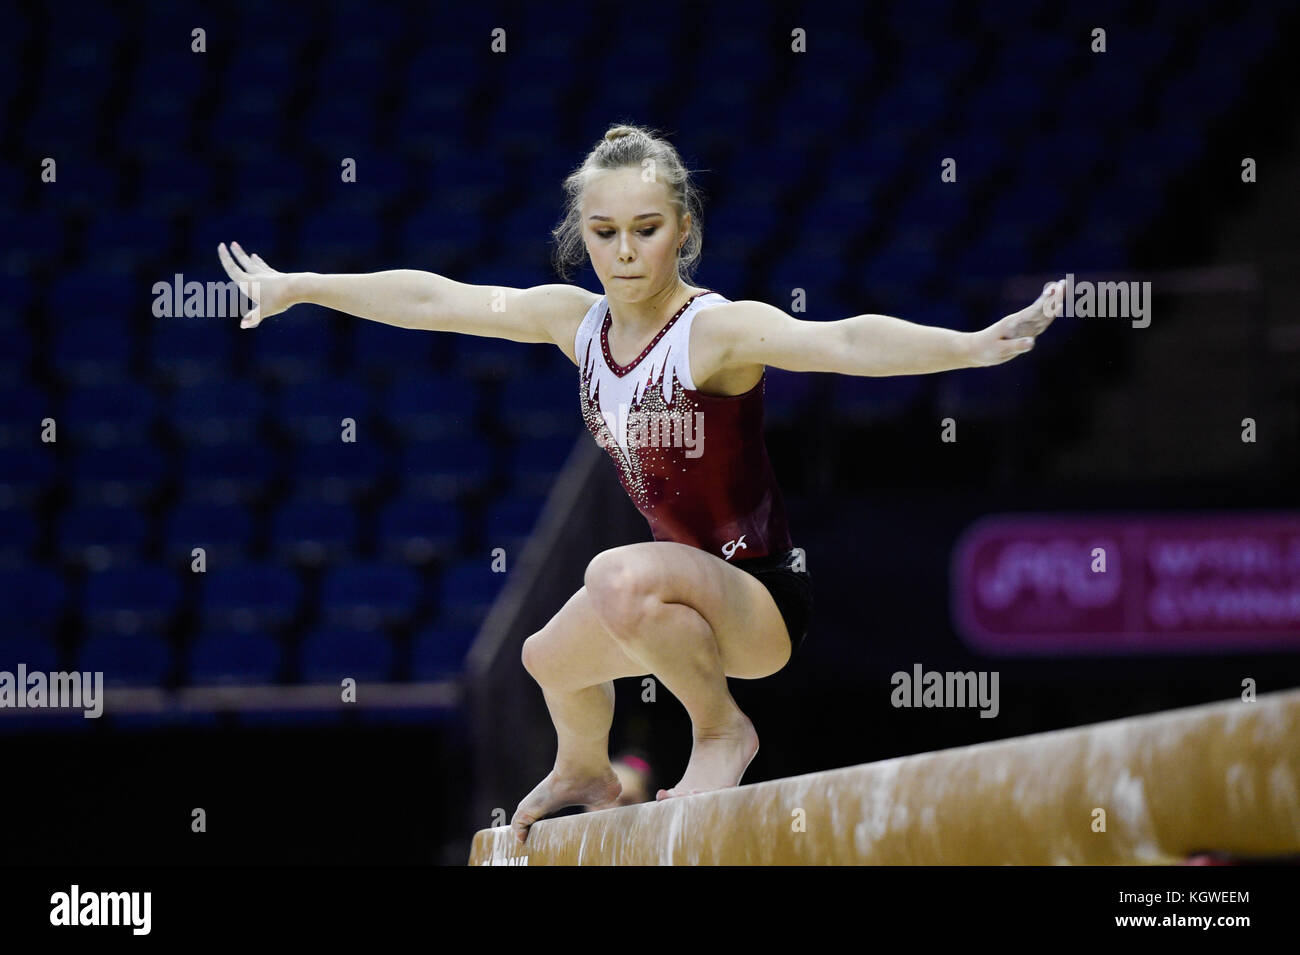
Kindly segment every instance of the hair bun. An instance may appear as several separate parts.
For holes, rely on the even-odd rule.
[[[604,137],[606,141],[612,141],[635,134],[636,130],[632,127],[623,125],[610,128],[606,133]]]

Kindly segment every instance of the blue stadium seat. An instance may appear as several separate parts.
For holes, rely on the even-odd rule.
[[[433,77],[451,77],[447,70],[454,69],[453,61],[441,49],[413,57],[408,73],[408,98],[398,116],[395,136],[399,143],[409,143],[409,148],[445,148],[444,142],[461,142],[469,121],[464,109],[464,92],[459,83],[433,81]],[[434,175],[441,177],[442,173],[435,169]]]
[[[348,380],[331,379],[320,381],[312,381],[286,386],[276,407],[275,416],[276,425],[295,443],[340,444],[343,431],[343,420],[350,417],[355,423],[358,444],[370,443],[372,437],[368,435],[371,423],[372,399],[370,391],[361,384]]]
[[[363,22],[347,25],[336,20],[331,26],[337,55],[321,59],[318,69],[321,85],[326,85],[337,77],[346,77],[350,87],[357,92],[373,98],[386,80],[389,59],[393,38],[384,33],[382,22],[372,17]],[[364,9],[364,4],[350,5],[352,11]],[[337,5],[330,13],[336,17],[341,13]]]
[[[509,378],[502,386],[499,393],[498,419],[511,434],[530,437],[571,436],[582,427],[578,377],[578,370],[571,366],[571,370],[558,374],[523,374]]]
[[[56,403],[43,389],[26,382],[0,384],[0,405],[4,415],[0,420],[0,446],[12,445],[30,448],[40,437],[42,419],[49,416],[58,420]]]
[[[52,635],[61,616],[69,609],[68,587],[63,578],[55,569],[41,565],[33,565],[0,572],[0,612],[5,622],[5,629],[12,633],[30,634],[44,638]]]
[[[71,389],[64,402],[60,422],[65,434],[71,434],[77,442],[101,446],[138,445],[155,439],[154,430],[158,420],[158,402],[150,387],[127,381]]]
[[[195,218],[188,244],[191,261],[212,270],[203,276],[203,281],[227,282],[230,278],[219,264],[217,246],[221,243],[239,242],[244,250],[258,254],[273,267],[280,268],[280,258],[275,254],[283,248],[282,221],[270,215],[276,199],[286,200],[290,197],[281,195],[281,191],[290,187],[281,184],[283,178],[294,174],[295,164],[287,160],[246,171],[238,167],[232,173],[240,183],[240,204],[229,211]],[[295,311],[274,316],[256,330],[252,337],[270,327],[270,323],[295,313]]]
[[[991,280],[1022,273],[1030,269],[1032,265],[1029,255],[1029,239],[1026,226],[1020,223],[994,220],[995,224],[988,235],[975,242],[952,264],[951,271],[966,280]]]
[[[764,387],[764,409],[766,422],[775,425],[787,425],[799,419],[814,392],[814,378],[807,374],[791,372],[776,368],[768,367]]]
[[[295,561],[312,566],[340,560],[352,552],[358,538],[358,522],[355,507],[312,500],[291,500],[277,511],[272,520],[271,546],[277,559]]]
[[[945,31],[955,17],[953,0],[912,0],[905,4],[892,5],[880,9],[879,14],[895,36],[910,37],[924,33],[927,38],[924,48],[929,52],[931,32],[935,35],[934,42],[942,47],[946,45],[948,40]],[[945,58],[937,53],[929,62],[946,62]]]
[[[1062,189],[1040,183],[1033,186],[1023,186],[1003,192],[994,203],[986,219],[991,226],[1006,225],[1040,229],[1059,228],[1067,202],[1067,195]]]
[[[11,328],[18,323],[24,312],[32,308],[36,300],[38,285],[29,274],[17,274],[8,279],[8,293],[0,303],[0,325]],[[5,213],[0,210],[0,226],[16,224],[17,220],[5,218]],[[12,172],[17,176],[17,172],[0,161],[0,174]],[[45,286],[42,282],[39,289],[44,290]],[[20,257],[19,264],[25,264]],[[54,218],[46,222],[56,222]]]
[[[1135,95],[1135,78],[1120,67],[1115,56],[1094,54],[1083,62],[1083,69],[1073,82],[1066,85],[1053,112],[1066,117],[1082,117],[1105,116],[1107,127],[1118,130],[1125,130],[1130,126],[1139,105],[1139,98]]]
[[[276,479],[280,466],[277,456],[262,442],[248,441],[214,445],[198,445],[187,448],[183,459],[182,468],[186,495],[193,499],[232,501],[249,499],[261,493],[269,483]]]
[[[535,528],[546,499],[542,494],[513,494],[491,504],[485,514],[483,524],[483,540],[488,548],[504,547],[513,558],[517,560],[524,543]]]
[[[33,549],[37,543],[40,531],[34,514],[30,509],[17,506],[0,506],[0,569],[13,569],[28,563]]]
[[[961,217],[947,214],[945,207],[950,203],[963,210],[1005,170],[1014,158],[1003,138],[989,135],[988,130],[963,116],[964,128],[944,137],[933,153],[924,156],[927,177],[923,185],[923,191],[939,202],[934,209],[914,208],[904,210],[900,215],[900,221],[912,221],[932,211],[927,218],[937,224],[956,224]],[[949,183],[940,181],[941,159],[952,158],[956,160],[957,182]]]
[[[1049,157],[1053,176],[1060,188],[1070,194],[1076,183],[1090,184],[1101,154],[1098,146],[1091,137],[1081,137],[1076,124],[1067,116],[1059,116],[1054,114],[1044,121],[1044,127],[1034,138],[1034,148],[1021,155],[1011,157],[1010,167],[1017,178],[1029,178],[1039,175],[1044,157]],[[1067,229],[1070,223],[1064,222],[1060,226]]]
[[[410,443],[402,450],[399,477],[408,491],[426,494],[444,499],[480,486],[491,477],[493,468],[493,449],[484,439],[476,436],[439,441]]]
[[[0,213],[0,228],[6,236],[22,236],[21,245],[15,245],[12,251],[0,258],[6,272],[30,277],[32,271],[52,261],[59,261],[67,240],[63,219],[57,215],[43,216],[21,215],[9,209],[2,209]]]
[[[167,477],[167,463],[163,454],[149,445],[82,449],[75,454],[73,468],[74,492],[79,500],[87,502],[101,500],[111,503],[125,503],[129,501],[141,501],[161,490]]]
[[[1030,126],[1047,106],[1045,89],[1041,84],[1025,82],[1026,71],[1032,68],[1032,64],[1024,61],[1017,51],[1008,51],[1003,73],[983,85],[962,104],[963,118],[967,123],[984,124],[987,130],[1014,130]]]
[[[78,651],[76,667],[80,671],[102,672],[104,686],[156,686],[163,683],[171,671],[174,653],[168,643],[160,637],[144,633],[125,635],[103,633],[90,637]]]
[[[6,504],[30,502],[44,492],[54,479],[57,472],[57,465],[53,447],[39,444],[35,446],[18,445],[10,447],[0,446],[0,503]]]
[[[142,632],[161,633],[170,623],[181,604],[182,594],[181,582],[176,571],[159,565],[147,564],[136,566],[114,567],[89,574],[86,580],[81,609],[85,623],[92,630],[128,634]]]
[[[47,201],[51,207],[65,213],[91,214],[117,203],[120,192],[120,173],[114,165],[96,157],[95,150],[87,149],[76,158],[65,155],[57,162],[58,190],[52,190]],[[33,121],[42,124],[55,124],[68,121],[79,109],[84,109],[84,102],[78,106],[74,99],[66,114],[60,116],[60,109],[52,104],[48,113],[44,109],[33,112]]]
[[[464,531],[464,516],[460,507],[453,503],[416,497],[401,497],[386,504],[378,515],[378,533],[380,554],[387,560],[403,560],[413,563],[424,563],[432,559],[446,557],[454,553]]]
[[[837,414],[850,421],[865,423],[894,418],[919,394],[924,390],[926,380],[921,376],[887,377],[880,378],[836,375],[834,379],[833,405]]]
[[[884,144],[895,143],[900,149],[917,139],[923,131],[934,127],[944,110],[949,98],[943,83],[936,77],[923,80],[918,77],[882,91],[867,111],[861,128],[870,136],[866,159],[875,163],[897,162],[899,155]],[[898,171],[899,166],[876,165],[874,172]],[[873,156],[879,146],[880,157]]]
[[[454,346],[448,348],[452,366],[459,375],[466,378],[499,381],[518,373],[521,366],[528,361],[531,355],[543,346],[537,343],[521,343],[502,339],[469,335],[457,335],[454,339]],[[490,284],[482,279],[476,282],[474,274],[468,274],[465,280],[471,284]]]
[[[246,631],[280,626],[292,618],[297,611],[302,597],[302,584],[295,572],[280,566],[262,563],[209,570],[202,583],[201,612],[204,629],[231,628]]]
[[[332,209],[318,212],[304,219],[295,239],[301,256],[322,271],[361,271],[374,260],[375,250],[381,248],[385,238],[377,217],[362,210],[344,211]],[[358,160],[353,148],[343,155]],[[358,162],[358,183],[365,170]],[[342,165],[336,165],[335,176],[342,176]],[[352,188],[352,184],[341,184],[342,189]],[[373,141],[366,139],[359,139],[351,143]],[[345,148],[346,144],[340,144],[339,148]]]
[[[57,520],[56,548],[61,558],[67,561],[85,564],[93,569],[104,569],[111,565],[136,562],[142,558],[148,528],[146,514],[138,508],[107,505],[84,504],[67,507],[59,513]]]
[[[942,229],[953,229],[963,222],[972,204],[972,190],[953,183],[945,183],[940,181],[941,159],[951,157],[957,160],[958,183],[964,174],[969,175],[982,167],[987,171],[997,162],[996,154],[981,148],[976,152],[959,154],[946,152],[946,143],[942,155],[933,157],[933,178],[924,179],[899,209],[896,221],[899,226],[912,226],[921,225]],[[965,144],[954,143],[958,148]]]
[[[240,54],[230,68],[232,76],[240,77],[237,87],[220,99],[214,122],[214,128],[240,131],[238,140],[246,140],[249,144],[275,142],[282,133],[285,104],[277,90],[279,78],[283,76],[283,63],[277,64]],[[252,152],[248,147],[233,141],[225,144],[227,148],[237,152]],[[262,77],[272,77],[277,79],[265,81],[273,85],[263,85]]]
[[[262,389],[248,381],[235,379],[213,381],[177,389],[171,403],[169,421],[186,443],[208,445],[250,441],[258,437],[267,403]]]
[[[1055,246],[1044,265],[1044,271],[1063,275],[1070,272],[1083,273],[1112,270],[1122,267],[1127,263],[1127,235],[1121,227],[1102,222],[1087,229],[1077,237]]]
[[[744,287],[753,257],[755,246],[739,239],[712,248],[710,255],[700,268],[695,280],[697,284],[724,293],[736,294],[734,290]],[[567,368],[554,367],[557,374],[572,375],[574,366],[566,362]]]
[[[150,345],[150,360],[153,367],[165,380],[185,386],[177,392],[181,398],[191,386],[228,375],[232,366],[239,332],[238,318],[228,317],[165,317],[154,319]]]
[[[472,252],[481,243],[485,227],[481,220],[457,215],[440,197],[432,201],[418,205],[407,211],[399,235],[400,246],[418,267],[438,272],[446,267],[444,263],[455,260]],[[465,281],[458,275],[457,280]]]
[[[31,335],[25,326],[17,323],[16,316],[0,312],[0,334],[5,335],[6,347],[0,358],[0,382],[15,382],[25,377],[31,365],[34,353],[34,345]]]
[[[433,626],[420,631],[414,637],[412,649],[412,679],[418,681],[433,681],[457,677],[463,671],[465,658],[477,632],[473,627],[459,627]]]
[[[91,86],[83,88],[84,95],[79,96],[62,84],[54,84],[46,89],[40,108],[29,115],[24,131],[27,141],[40,144],[47,149],[55,144],[62,148],[41,154],[55,153],[60,159],[58,165],[58,190],[53,190],[65,203],[74,197],[78,199],[88,198],[85,192],[64,191],[75,182],[79,165],[97,161],[93,140],[99,108],[95,94],[98,84],[108,84],[108,75],[88,78]],[[100,196],[101,203],[113,200],[112,193]],[[79,162],[73,156],[82,157]]]
[[[191,685],[222,684],[241,684],[262,685],[275,683],[283,666],[284,652],[280,644],[273,636],[261,631],[216,630],[203,632],[193,641],[189,653],[187,680]]]
[[[390,379],[408,375],[427,377],[432,375],[435,364],[434,351],[445,342],[447,335],[422,330],[397,327],[382,322],[361,319],[352,324],[349,329],[351,341],[349,348],[353,367],[360,373]]]
[[[133,271],[151,264],[165,255],[171,247],[172,224],[168,218],[158,213],[140,209],[123,210],[111,217],[96,218],[89,223],[85,238],[87,267],[93,270],[101,268],[111,271]]]
[[[860,270],[863,279],[867,284],[888,282],[910,287],[919,287],[938,273],[939,263],[936,258],[919,254],[911,249],[891,245],[871,257]]]
[[[797,210],[797,220],[791,225],[799,230],[798,249],[803,254],[807,254],[805,242],[815,239],[821,239],[829,244],[838,244],[842,255],[846,246],[864,234],[878,218],[876,181],[866,174],[846,172],[830,186]]]
[[[576,428],[562,436],[533,438],[517,441],[511,449],[510,457],[512,482],[518,488],[532,494],[547,493],[573,450],[576,441],[590,439],[585,430],[580,434]]]
[[[326,627],[309,633],[304,639],[299,651],[300,673],[303,682],[320,683],[338,683],[347,677],[362,682],[386,681],[391,678],[394,656],[391,642],[381,630],[366,628]]]
[[[447,568],[439,582],[439,622],[455,627],[475,627],[479,626],[504,585],[507,574],[492,572],[490,558],[485,554],[481,559],[462,561]]]
[[[535,76],[517,86],[512,85],[512,95],[500,103],[489,117],[489,135],[507,152],[516,149],[533,150],[546,147],[553,136],[552,118],[563,108],[563,91],[553,85],[537,82]],[[504,64],[508,71],[520,68],[531,71],[536,65],[513,59]]]
[[[321,583],[320,611],[323,619],[329,624],[371,627],[386,624],[402,624],[409,618],[421,600],[422,587],[419,574],[402,563],[359,563],[328,570]]]
[[[126,320],[131,314],[144,315],[149,313],[153,296],[142,293],[140,286],[121,274],[98,271],[71,271],[56,278],[50,288],[49,317],[54,328],[62,330],[77,321],[93,321],[120,335]]]
[[[140,171],[140,180],[144,185],[141,195],[142,208],[160,216],[188,210],[209,200],[215,188],[215,178],[212,167],[206,164],[180,161],[172,155],[147,162]],[[163,90],[142,98],[124,119],[144,126],[150,120],[175,119],[164,126],[170,132],[189,119],[184,114],[190,105],[181,94],[173,90]]]
[[[164,521],[163,548],[169,559],[190,562],[193,549],[199,547],[204,548],[208,570],[241,563],[248,552],[253,534],[253,517],[250,509],[243,505],[218,504],[201,501],[187,501],[175,505],[168,513]]]
[[[405,439],[424,441],[455,435],[463,436],[470,431],[477,419],[479,398],[476,386],[445,375],[426,374],[422,376],[404,378],[394,382],[387,392],[384,410],[386,420]]]
[[[144,180],[152,186],[157,182],[160,187],[160,195],[168,198],[154,206],[160,211],[171,211],[185,206],[173,204],[173,200],[181,200],[176,177],[180,174],[165,172],[169,168],[175,168],[175,150],[176,131],[190,122],[192,112],[197,106],[195,85],[199,79],[199,71],[176,68],[176,64],[155,56],[149,56],[136,63],[135,94],[126,100],[125,111],[117,127],[119,135],[130,140],[134,148],[147,155],[161,157],[147,169],[161,178]],[[206,194],[196,190],[189,195],[191,203]]]
[[[358,156],[358,145],[375,143],[379,138],[377,133],[380,106],[368,91],[350,87],[346,94],[317,98],[313,107],[304,118],[302,129],[303,140],[327,154],[342,157],[346,156],[357,161],[357,179],[347,187],[358,191],[389,188],[382,175],[383,169],[378,163],[371,169],[367,149],[362,149]]]
[[[74,383],[94,384],[127,378],[132,346],[130,336],[126,334],[125,314],[87,302],[76,304],[69,302],[62,306],[66,309],[51,316],[55,331],[53,365],[56,372],[63,380]]]
[[[351,443],[336,441],[332,443],[310,444],[294,450],[290,470],[295,483],[296,492],[337,501],[347,500],[370,492],[387,477],[389,465],[387,449],[371,440],[359,440]]]
[[[245,335],[251,334],[254,369],[281,382],[292,383],[322,378],[328,369],[333,343],[328,323],[322,321],[320,310],[296,309],[263,321],[255,330],[244,330]]]
[[[21,663],[26,665],[28,672],[51,672],[60,669],[58,653],[54,644],[49,637],[33,631],[18,628],[12,625],[7,625],[3,632],[0,632],[0,670],[16,673],[17,666]],[[0,727],[5,724],[4,714],[0,714]]]

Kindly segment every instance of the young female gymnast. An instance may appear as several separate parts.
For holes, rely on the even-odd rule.
[[[560,277],[588,256],[603,288],[601,296],[567,283],[521,289],[466,285],[429,272],[402,270],[357,275],[278,272],[236,244],[217,249],[226,270],[256,304],[240,323],[247,329],[302,301],[397,326],[555,344],[578,367],[580,407],[587,427],[612,458],[626,490],[651,527],[653,541],[612,548],[589,561],[582,586],[542,629],[524,641],[521,661],[540,686],[559,737],[554,769],[522,800],[511,822],[518,839],[525,842],[530,825],[563,806],[615,806],[622,788],[607,756],[616,678],[653,675],[681,701],[693,722],[693,747],[684,775],[659,800],[737,785],[759,746],[755,728],[730,695],[726,678],[757,679],[779,671],[805,636],[813,602],[804,551],[792,546],[784,504],[765,449],[762,429],[764,368],[870,376],[917,374],[999,364],[1027,352],[1052,319],[1061,283],[1050,283],[1036,302],[972,334],[925,326],[882,315],[860,315],[831,322],[805,322],[761,301],[733,301],[689,281],[701,254],[700,201],[690,175],[673,146],[650,130],[612,126],[565,182],[568,206],[554,233]]]

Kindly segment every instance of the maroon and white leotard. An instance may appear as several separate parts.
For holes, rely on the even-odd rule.
[[[689,363],[690,333],[696,314],[729,300],[717,292],[707,291],[691,297],[629,365],[618,366],[609,351],[608,334],[612,321],[606,297],[601,297],[586,314],[575,336],[575,349],[580,375],[580,400],[586,427],[616,463],[622,485],[649,524],[654,540],[681,542],[731,560],[785,553],[791,546],[784,503],[766,451],[763,430],[763,399],[766,371],[754,387],[740,396],[716,396],[696,390]]]

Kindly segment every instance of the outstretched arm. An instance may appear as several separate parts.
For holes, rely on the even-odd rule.
[[[699,352],[705,373],[697,376],[700,381],[721,370],[766,365],[793,371],[818,371],[860,376],[914,375],[1003,363],[1032,349],[1035,339],[1059,312],[1060,283],[1049,283],[1034,304],[1007,316],[980,331],[969,333],[912,323],[886,315],[866,314],[831,322],[802,321],[762,302],[738,301],[707,310]]]
[[[597,296],[576,286],[556,284],[523,289],[464,284],[427,271],[397,270],[363,274],[284,273],[271,268],[258,255],[246,253],[234,242],[228,250],[223,242],[217,249],[223,267],[256,306],[241,320],[241,327],[254,328],[267,318],[300,303],[317,304],[364,318],[404,328],[454,332],[526,342],[553,342],[569,355],[576,324]]]

